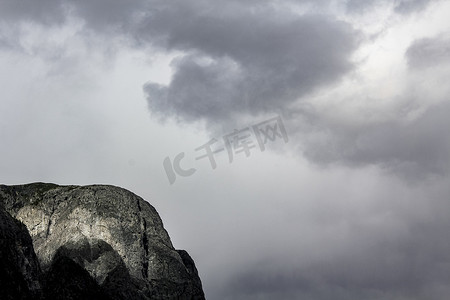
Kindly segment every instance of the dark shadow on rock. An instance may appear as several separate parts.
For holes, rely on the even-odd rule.
[[[121,300],[134,299],[138,300],[143,299],[150,299],[146,296],[149,293],[147,284],[144,281],[135,279],[131,277],[124,263],[122,263],[109,273],[102,285],[103,290],[113,299]]]
[[[60,256],[53,259],[50,269],[45,273],[44,292],[46,299],[65,300],[77,299],[94,300],[111,300],[102,290],[95,280],[90,276],[88,272],[70,258],[64,256]]]
[[[41,272],[37,258],[33,248],[32,240],[24,224],[14,218],[0,206],[0,299],[41,299],[41,287],[39,281],[41,276]]]
[[[196,267],[194,261],[188,253],[187,251],[183,250],[176,250],[177,252],[180,256],[193,282],[192,287],[191,286],[192,290],[193,299],[205,299],[205,296],[203,290],[201,281]]]
[[[125,264],[118,253],[113,249],[111,245],[102,240],[89,240],[86,238],[76,242],[72,242],[60,247],[55,254],[52,265],[53,269],[48,272],[51,276],[55,269],[54,265],[62,267],[66,264],[71,268],[60,268],[56,274],[62,277],[68,276],[71,278],[73,271],[79,274],[80,282],[71,290],[79,291],[79,287],[85,286],[85,289],[92,292],[78,299],[87,299],[91,296],[95,298],[88,299],[112,299],[116,300],[135,299],[149,299],[144,294],[148,294],[147,285],[143,280],[138,280],[131,277]],[[55,282],[56,286],[66,284],[63,282]],[[46,294],[48,295],[50,291],[47,289]],[[91,269],[91,275],[87,270]],[[100,269],[103,272],[95,272]],[[72,298],[63,298],[67,300]]]

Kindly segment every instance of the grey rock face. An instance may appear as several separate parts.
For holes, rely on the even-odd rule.
[[[128,191],[117,187],[97,185],[89,186],[62,186],[38,183],[29,185],[11,186],[0,185],[0,203],[10,215],[25,224],[31,237],[40,266],[45,273],[54,268],[54,260],[62,257],[69,259],[88,272],[98,285],[104,288],[112,299],[204,299],[201,282],[194,264],[187,253],[175,250],[157,212],[148,202]]]

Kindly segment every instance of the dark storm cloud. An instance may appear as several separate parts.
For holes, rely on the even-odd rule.
[[[213,123],[232,119],[237,114],[257,114],[261,112],[283,111],[293,102],[320,87],[337,81],[353,67],[350,58],[362,37],[350,25],[331,16],[308,14],[299,16],[277,6],[275,2],[241,1],[217,2],[196,0],[184,1],[150,1],[100,0],[96,1],[48,0],[39,2],[6,0],[1,3],[1,13],[7,20],[36,22],[46,24],[60,24],[70,15],[77,16],[85,22],[85,29],[100,33],[125,35],[134,46],[151,45],[165,51],[182,51],[185,56],[172,62],[174,77],[167,87],[148,82],[144,88],[151,111],[165,117],[175,117],[180,120],[191,121],[203,119]]]
[[[300,139],[305,140],[303,154],[313,161],[321,164],[340,163],[351,166],[359,166],[375,164],[404,178],[414,181],[424,179],[430,175],[446,175],[450,170],[450,139],[443,128],[450,128],[450,101],[443,101],[442,103],[431,107],[417,119],[406,122],[402,119],[363,125],[328,123],[320,117],[319,113],[312,114],[312,125],[306,128],[303,122],[297,132],[304,132]],[[318,139],[309,138],[313,136],[322,136]],[[402,114],[407,114],[406,110]]]
[[[157,15],[149,17],[145,30],[150,39],[156,37],[167,49],[184,51],[191,54],[173,64],[174,76],[168,87],[149,83],[145,88],[152,111],[167,115],[173,115],[189,121],[200,119],[211,121],[231,120],[236,113],[255,113],[282,110],[288,107],[294,101],[319,87],[337,80],[353,67],[349,60],[358,43],[358,35],[350,25],[327,16],[315,15],[296,16],[284,11],[277,11],[265,7],[256,9],[256,12],[245,6],[239,7],[212,8],[194,10],[190,7],[168,6]]]
[[[183,1],[127,1],[123,0],[75,1],[44,0],[38,4],[34,1],[17,1],[3,0],[0,13],[7,20],[33,20],[37,22],[59,22],[70,12],[86,21],[86,28],[94,31],[125,34],[137,46],[151,45],[165,51],[177,51],[182,54],[172,61],[173,76],[168,86],[149,82],[143,87],[151,111],[163,118],[174,117],[181,121],[205,120],[210,123],[226,124],[242,114],[281,113],[292,124],[308,117],[309,124],[302,124],[296,129],[294,124],[289,128],[302,139],[302,153],[315,162],[328,164],[338,162],[354,166],[376,164],[407,177],[420,177],[424,174],[445,174],[449,168],[446,158],[448,154],[448,138],[442,136],[439,129],[449,125],[444,110],[432,109],[416,120],[405,125],[395,121],[372,124],[333,124],[327,121],[319,111],[301,112],[299,116],[289,117],[292,105],[314,91],[336,82],[355,67],[349,59],[363,38],[352,26],[329,15],[308,14],[296,15],[271,2],[245,1],[231,1],[224,3],[197,0]],[[406,58],[412,70],[438,65],[449,60],[449,40],[441,38],[421,39],[412,44],[406,52]],[[396,1],[394,5],[398,11],[406,12],[425,7],[430,1]],[[347,7],[355,9],[376,5],[385,0],[368,1],[347,1]],[[318,140],[310,141],[307,137],[318,134],[322,137]],[[2,47],[9,45],[8,41],[1,41]]]
[[[212,123],[226,123],[242,114],[257,114],[263,112],[278,112],[283,114],[293,135],[301,133],[297,136],[303,147],[302,154],[314,162],[321,164],[339,163],[354,167],[376,165],[403,178],[414,181],[437,175],[446,175],[450,170],[448,159],[450,154],[449,137],[443,136],[441,128],[449,127],[448,103],[431,108],[413,122],[403,122],[410,108],[406,107],[398,114],[400,119],[373,123],[352,124],[347,122],[340,124],[329,123],[320,111],[300,112],[298,117],[290,116],[292,110],[291,105],[309,93],[337,81],[354,67],[348,60],[357,46],[361,36],[347,24],[336,20],[329,16],[309,15],[295,16],[283,10],[276,10],[263,6],[242,5],[240,11],[234,4],[217,10],[199,1],[192,5],[167,6],[157,9],[158,13],[149,17],[145,26],[141,29],[140,38],[156,39],[159,45],[171,50],[179,50],[189,54],[173,62],[174,75],[168,86],[149,83],[144,88],[152,112],[186,121],[206,120]],[[421,64],[447,60],[446,42],[439,41],[430,43],[426,42],[414,44],[406,54],[412,67]],[[424,8],[430,1],[397,1],[394,6],[398,13],[407,13]],[[310,126],[294,127],[298,119],[309,118]],[[309,140],[308,136],[318,134],[322,136],[319,142]],[[419,103],[427,99],[415,99],[416,95],[401,95]],[[377,1],[367,1],[375,6]]]
[[[408,63],[409,67],[416,69],[421,69],[430,67],[439,66],[450,63],[450,38],[440,37],[435,37],[433,38],[425,38],[417,40],[408,48],[406,52],[406,56]]]

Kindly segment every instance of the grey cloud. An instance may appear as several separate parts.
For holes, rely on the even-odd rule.
[[[314,162],[325,165],[337,163],[357,167],[374,164],[407,180],[415,181],[447,174],[450,170],[448,159],[450,155],[450,142],[440,129],[449,127],[448,104],[443,104],[428,111],[418,119],[405,125],[402,119],[405,113],[398,113],[400,119],[377,123],[349,124],[335,124],[327,121],[321,112],[302,111],[294,117],[291,105],[318,88],[337,81],[353,67],[348,58],[356,48],[360,37],[349,25],[321,15],[311,15],[295,16],[282,11],[273,11],[266,7],[256,7],[253,14],[243,6],[242,11],[224,9],[219,12],[203,6],[202,2],[196,2],[197,6],[164,7],[158,14],[148,18],[140,37],[145,39],[148,35],[167,49],[184,51],[189,54],[173,63],[174,77],[168,86],[147,83],[144,88],[151,111],[166,117],[175,117],[183,121],[207,120],[211,123],[226,123],[242,114],[257,114],[267,112],[278,112],[285,116],[292,132],[302,144],[302,154]],[[414,44],[407,52],[408,60],[413,67],[446,61],[446,42],[425,40]],[[411,2],[399,1],[394,4],[399,9],[409,7],[409,11],[423,8],[428,2],[415,1]],[[297,129],[294,124],[308,117],[309,127],[302,123]],[[367,5],[375,5],[378,1],[368,1]],[[416,97],[413,95],[403,95],[399,97]],[[319,135],[319,140],[309,137]]]
[[[140,15],[144,14],[150,7],[151,1],[139,0],[135,0],[131,1],[127,0],[97,0],[93,1],[85,0],[68,0],[68,2],[75,10],[76,14],[86,21],[88,29],[104,32],[109,32],[129,35],[133,27],[140,19]]]
[[[450,104],[447,100],[431,108],[415,120],[407,123],[400,119],[392,121],[355,126],[335,123],[330,123],[320,118],[319,113],[310,113],[313,126],[302,128],[298,128],[298,132],[303,132],[301,138],[304,142],[303,154],[313,161],[320,164],[340,163],[352,166],[357,166],[375,164],[406,179],[414,181],[426,179],[430,176],[448,174],[450,167],[448,157],[450,157],[450,139],[444,128],[450,128]]]
[[[2,14],[13,21],[30,21],[53,24],[63,22],[69,13],[82,18],[86,23],[85,29],[100,33],[124,34],[136,46],[152,45],[164,50],[185,52],[187,56],[173,63],[174,77],[168,87],[148,83],[144,88],[151,110],[163,116],[188,121],[204,119],[213,123],[232,119],[236,113],[253,114],[268,111],[283,111],[294,101],[319,87],[335,82],[353,68],[350,58],[361,37],[351,26],[328,15],[295,15],[284,9],[276,8],[275,2],[262,3],[255,1],[240,2],[232,1],[220,4],[198,0],[166,2],[157,0],[151,1],[100,0],[96,1],[46,0],[38,5],[32,1],[21,2],[7,0],[2,3]]]
[[[221,119],[224,115],[229,113],[235,109],[233,107],[234,101],[239,95],[236,89],[241,83],[242,76],[238,70],[233,66],[233,62],[225,59],[220,59],[206,65],[202,64],[202,57],[192,55],[179,60],[173,65],[176,65],[177,71],[172,79],[171,88],[157,84],[149,83],[145,85],[145,90],[149,99],[149,103],[151,110],[174,116],[182,116],[184,120],[193,121],[206,117],[213,119]]]
[[[209,121],[231,120],[236,113],[256,114],[261,112],[283,110],[293,102],[319,87],[336,81],[354,67],[349,59],[359,40],[358,33],[349,25],[326,16],[317,15],[295,16],[287,12],[277,12],[265,7],[255,14],[245,7],[238,11],[205,11],[169,7],[164,12],[149,18],[146,28],[149,39],[154,38],[168,49],[184,51],[190,54],[174,65],[174,78],[168,86],[156,86],[150,82],[145,87],[150,107],[160,113],[178,116],[185,120],[202,119]]]
[[[205,120],[211,123],[230,123],[240,115],[266,113],[281,113],[290,121],[291,105],[319,88],[336,82],[355,67],[349,59],[361,40],[361,35],[345,22],[339,21],[328,15],[295,15],[270,3],[230,1],[219,6],[215,3],[198,0],[166,2],[157,0],[149,1],[138,0],[130,2],[123,0],[105,1],[68,1],[46,0],[38,5],[32,1],[7,1],[2,2],[1,14],[11,19],[33,19],[44,22],[57,22],[64,17],[64,9],[71,6],[75,13],[85,20],[87,28],[99,31],[120,32],[126,35],[138,45],[152,45],[166,51],[179,51],[184,53],[173,61],[173,78],[167,86],[149,82],[143,87],[151,111],[161,118],[174,118],[189,122]],[[449,125],[444,110],[435,109],[428,112],[418,120],[406,126],[394,121],[376,124],[354,125],[333,124],[324,119],[320,112],[302,112],[291,120],[293,132],[303,141],[303,154],[313,161],[325,164],[338,162],[354,166],[377,164],[388,170],[409,178],[432,174],[445,174],[450,170],[447,161],[449,140],[440,133],[439,129]],[[450,44],[448,39],[439,37],[419,40],[413,43],[406,52],[407,62],[412,69],[421,69],[449,62]],[[431,1],[395,1],[396,10],[405,12],[424,7]],[[347,1],[348,8],[359,8],[380,4],[382,0],[368,1]],[[305,118],[311,118],[309,127],[295,128],[295,122]],[[12,43],[2,41],[2,48]],[[321,136],[317,140],[310,136]]]
[[[283,270],[278,270],[268,267],[251,267],[244,273],[235,275],[226,286],[231,292],[225,292],[221,296],[225,299],[272,299],[350,300],[369,299],[385,300],[390,299],[394,300],[407,299],[413,300],[426,299],[446,299],[450,288],[447,283],[450,273],[447,268],[442,268],[442,264],[448,263],[450,259],[448,254],[435,258],[435,252],[442,252],[450,245],[440,242],[441,237],[433,237],[422,242],[440,244],[438,249],[406,248],[412,246],[408,241],[402,240],[387,246],[381,241],[370,250],[362,254],[349,247],[349,256],[344,258],[334,257],[325,259],[321,262],[313,263],[308,266],[292,266]],[[353,241],[354,248],[358,248],[358,241]],[[421,240],[416,235],[416,240]]]
[[[44,0],[40,1],[26,0],[2,0],[0,3],[0,17],[5,21],[11,21],[15,22],[20,21],[28,21],[37,22],[49,25],[56,23],[61,23],[64,21],[65,17],[62,0]]]
[[[130,30],[135,21],[139,19],[139,15],[148,9],[149,2],[144,0],[135,0],[131,1],[123,0],[97,0],[93,1],[83,0],[44,0],[40,1],[24,0],[2,0],[0,3],[0,15],[4,20],[11,21],[16,23],[22,21],[40,23],[46,25],[60,25],[66,21],[67,17],[71,14],[80,18],[86,22],[86,28],[97,31],[130,34],[126,30]]]
[[[425,9],[428,5],[434,1],[435,2],[437,1],[433,0],[400,0],[402,1],[398,1],[396,7],[395,5],[395,10],[397,13],[404,14],[412,13],[418,11]]]
[[[292,105],[314,91],[336,82],[355,67],[349,59],[363,37],[349,25],[328,15],[296,15],[281,8],[275,8],[274,2],[262,3],[256,1],[217,3],[198,0],[166,2],[157,0],[71,1],[46,0],[37,7],[34,2],[22,2],[27,6],[19,6],[18,1],[4,1],[2,14],[20,19],[33,18],[37,20],[58,20],[64,17],[64,8],[71,7],[76,14],[85,20],[87,29],[125,34],[138,45],[152,45],[164,51],[179,51],[184,53],[172,62],[173,78],[167,86],[150,82],[143,86],[150,110],[161,118],[176,118],[180,121],[192,122],[203,119],[212,124],[232,123],[238,116],[265,113],[281,113],[288,120]],[[448,150],[448,141],[437,133],[436,126],[448,126],[445,116],[439,117],[440,112],[429,112],[415,123],[405,126],[393,122],[358,126],[326,123],[320,112],[301,112],[301,116],[293,117],[292,123],[309,116],[314,119],[308,133],[302,128],[290,127],[299,132],[298,138],[305,140],[303,154],[317,163],[330,163],[339,162],[349,165],[377,164],[404,176],[430,174],[443,174],[448,172],[448,164],[444,163]],[[418,69],[441,64],[449,59],[449,42],[441,37],[416,41],[406,52],[406,57],[411,68]],[[394,6],[404,12],[426,6],[431,1],[396,1]],[[368,1],[347,1],[347,7],[357,9],[378,4],[385,0]],[[322,135],[318,142],[308,140],[311,135]],[[4,47],[9,44],[3,40]]]
[[[353,0],[350,0],[346,1],[346,7],[349,12],[361,12],[366,10],[374,6],[384,2],[386,0],[371,0],[367,1]]]
[[[299,263],[306,254],[286,247],[283,252],[274,258],[262,260],[256,264],[249,264],[244,271],[231,274],[220,297],[224,299],[298,299],[325,300],[329,299],[344,300],[372,299],[383,300],[419,300],[424,299],[443,300],[448,298],[450,273],[448,266],[450,259],[450,242],[444,237],[450,225],[449,217],[448,188],[443,195],[413,195],[410,199],[394,198],[387,200],[383,220],[378,219],[378,223],[372,223],[367,220],[374,220],[374,209],[367,215],[361,214],[354,218],[349,215],[344,216],[346,233],[329,241],[323,239],[323,244],[315,246],[333,249],[319,258]],[[418,218],[420,206],[426,206],[427,212]],[[303,244],[302,238],[298,236],[298,243]],[[415,212],[415,216],[411,215],[411,211]],[[342,226],[341,222],[334,226]]]
[[[406,56],[408,63],[409,67],[416,69],[422,69],[437,66],[441,66],[450,62],[450,38],[442,37],[435,37],[433,38],[425,38],[414,41],[409,47],[406,52]]]
[[[365,11],[374,7],[375,6],[383,4],[393,4],[393,8],[396,13],[405,15],[413,13],[425,9],[430,3],[440,1],[438,0],[397,0],[393,1],[381,0],[370,0],[366,1],[354,0],[347,0],[346,5],[348,11],[353,12],[358,12]]]

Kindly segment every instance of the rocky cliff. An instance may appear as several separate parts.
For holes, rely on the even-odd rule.
[[[129,191],[117,187],[100,185],[86,186],[61,186],[50,184],[37,183],[28,185],[10,186],[0,185],[0,251],[1,256],[0,269],[0,299],[7,299],[160,299],[204,299],[201,283],[194,263],[185,250],[175,250],[156,210],[147,202]]]

